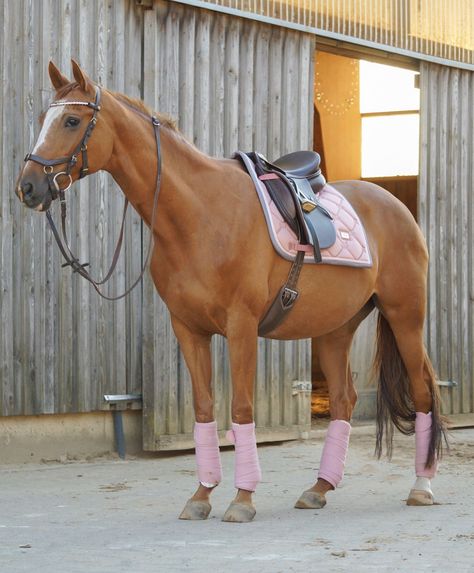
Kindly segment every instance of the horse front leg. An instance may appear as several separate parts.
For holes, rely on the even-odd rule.
[[[254,517],[256,512],[252,499],[252,495],[261,479],[261,472],[258,458],[253,413],[254,382],[256,370],[257,352],[257,320],[253,317],[238,313],[234,320],[229,321],[226,335],[228,340],[233,391],[232,404],[232,428],[227,434],[228,439],[235,444],[235,461],[234,484],[237,490],[236,496],[229,506],[222,521],[233,522],[250,522]]]
[[[211,384],[212,369],[211,364],[211,352],[210,348],[211,336],[192,331],[184,324],[176,318],[172,316],[172,325],[178,340],[191,376],[195,416],[194,437],[199,487],[186,504],[179,518],[189,520],[202,520],[207,518],[211,510],[210,495],[222,478],[222,473],[217,428],[217,424],[214,418],[213,400]]]
[[[296,503],[294,508],[303,509],[320,509],[326,505],[326,494],[337,487],[342,480],[349,441],[351,427],[350,421],[357,397],[354,387],[349,364],[349,355],[353,334],[353,329],[350,325],[327,335],[318,338],[317,342],[321,368],[328,382],[331,421],[328,428],[323,449],[317,480],[313,487],[303,493]]]

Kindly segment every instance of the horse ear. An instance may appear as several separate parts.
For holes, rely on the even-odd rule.
[[[71,59],[73,74],[76,81],[79,85],[83,91],[88,92],[91,87],[91,82],[88,77],[75,60]]]
[[[49,61],[48,70],[51,82],[54,88],[58,90],[66,85],[70,83],[69,79],[65,77],[52,61]]]

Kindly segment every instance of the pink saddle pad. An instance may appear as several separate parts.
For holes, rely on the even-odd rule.
[[[351,205],[343,195],[330,185],[326,185],[317,196],[321,205],[330,213],[334,220],[336,231],[336,241],[331,247],[321,250],[322,263],[362,267],[372,267],[372,260],[364,228],[359,217]],[[286,223],[271,199],[264,185],[259,181],[258,195],[264,211],[273,245],[277,252],[287,260],[294,260],[298,250],[306,251],[305,262],[314,263],[313,250],[311,246],[300,245],[294,232]]]

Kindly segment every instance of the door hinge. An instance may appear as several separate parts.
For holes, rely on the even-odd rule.
[[[302,392],[311,392],[312,390],[312,382],[310,381],[293,381],[292,386],[292,395],[294,396]]]
[[[444,381],[438,380],[436,382],[438,386],[447,387],[457,387],[458,385],[459,384],[455,381],[451,380]]]

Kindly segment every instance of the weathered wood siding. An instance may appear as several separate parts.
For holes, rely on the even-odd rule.
[[[145,13],[144,95],[147,103],[179,120],[179,127],[200,149],[215,156],[228,156],[238,148],[246,150],[258,149],[272,158],[299,148],[310,148],[312,140],[313,89],[312,84],[314,41],[312,36],[173,3],[157,2],[154,10]],[[190,447],[194,419],[190,380],[171,328],[168,313],[149,281],[144,291],[144,308],[153,308],[153,313],[144,315],[144,443],[147,450]],[[309,428],[309,395],[292,389],[293,381],[310,381],[310,341],[278,342],[260,340],[258,366],[255,389],[257,426],[260,440],[274,439],[278,436],[296,437]],[[221,430],[230,428],[231,389],[226,344],[223,338],[215,337],[213,344],[214,387],[218,425]]]
[[[141,293],[139,288],[128,298],[117,303],[105,302],[98,298],[87,283],[72,275],[70,269],[61,269],[61,260],[44,217],[22,207],[12,191],[26,153],[31,147],[39,131],[38,116],[47,105],[52,95],[47,69],[48,60],[53,59],[66,74],[70,75],[70,57],[77,58],[93,79],[110,88],[123,91],[132,96],[140,96],[141,78],[141,48],[143,11],[136,8],[133,0],[110,2],[103,0],[0,0],[0,69],[1,73],[0,122],[0,415],[90,411],[102,408],[104,393],[121,393],[141,391]],[[122,195],[107,175],[101,174],[86,179],[70,193],[70,229],[73,248],[101,274],[109,262],[118,231],[123,199]],[[128,222],[124,253],[110,291],[120,291],[139,273],[141,245],[141,222],[133,215]]]
[[[176,436],[175,443],[185,443],[193,421],[188,373],[171,331],[166,310],[148,281],[125,300],[113,304],[99,299],[88,284],[64,269],[44,217],[23,208],[12,191],[25,154],[35,140],[39,130],[37,118],[52,96],[47,70],[50,57],[68,74],[72,55],[96,81],[109,88],[142,98],[158,110],[179,117],[180,127],[201,149],[217,156],[229,155],[237,148],[261,150],[273,158],[294,149],[310,147],[312,123],[312,62],[315,41],[309,36],[164,2],[155,3],[154,10],[145,11],[132,0],[111,3],[105,0],[21,0],[13,2],[0,0],[2,27],[0,58],[2,85],[0,104],[0,207],[0,415],[93,411],[103,407],[103,394],[143,393],[146,443],[148,448],[166,447],[166,436]],[[309,342],[261,342],[256,390],[257,422],[263,435],[297,436],[309,426],[309,395],[292,389],[293,381],[310,381]],[[71,244],[99,275],[109,261],[118,230],[123,197],[106,173],[87,178],[70,193]],[[124,254],[110,290],[118,293],[138,274],[142,255],[142,227],[135,215],[128,222]],[[217,406],[221,428],[229,426],[230,389],[225,341],[217,337],[214,343],[214,365]]]
[[[444,410],[446,414],[474,413],[474,168],[474,73],[432,64],[421,64],[421,158],[419,192],[419,219],[430,253],[429,292],[427,328],[427,343],[429,352],[441,380],[458,382],[458,387],[442,389]]]

